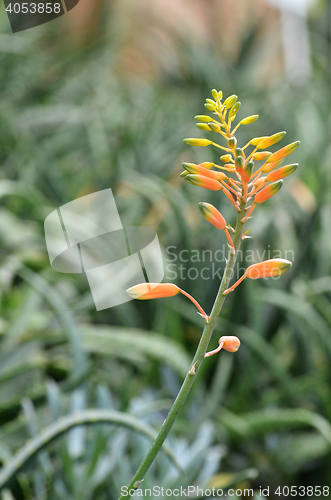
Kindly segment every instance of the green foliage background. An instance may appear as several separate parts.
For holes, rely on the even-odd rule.
[[[295,181],[285,182],[280,194],[258,209],[250,227],[253,238],[244,245],[253,250],[294,250],[294,266],[280,281],[245,282],[227,301],[211,348],[217,345],[218,334],[239,335],[242,345],[236,356],[224,352],[204,363],[197,382],[167,442],[169,458],[161,454],[145,479],[144,487],[189,485],[254,488],[257,499],[260,486],[331,485],[331,388],[331,262],[330,35],[331,7],[326,1],[314,9],[309,20],[312,69],[309,79],[290,84],[282,73],[274,83],[261,83],[257,70],[260,52],[254,29],[245,33],[237,59],[230,61],[209,44],[193,44],[181,37],[176,38],[179,65],[164,65],[155,78],[142,78],[118,69],[123,40],[117,37],[116,16],[105,16],[92,43],[68,43],[67,25],[60,20],[19,35],[11,35],[5,13],[1,11],[0,59],[0,244],[0,462],[3,500],[40,499],[96,500],[116,499],[148,449],[153,429],[159,428],[187,370],[204,322],[183,297],[127,304],[96,313],[85,276],[58,274],[50,268],[43,233],[43,220],[55,208],[84,194],[112,187],[123,223],[130,225],[147,224],[155,228],[163,247],[175,246],[177,256],[181,250],[218,250],[225,238],[201,218],[197,208],[198,201],[216,202],[230,223],[234,215],[225,198],[185,184],[179,177],[182,161],[218,160],[215,151],[184,146],[183,137],[204,136],[194,128],[193,115],[204,112],[203,103],[212,88],[222,89],[225,95],[236,93],[242,102],[240,118],[258,112],[260,120],[237,134],[241,141],[287,129],[287,142],[302,141],[292,160],[300,162]],[[187,279],[188,262],[184,275],[175,282],[195,296],[207,311],[211,308],[219,280]],[[62,424],[67,433],[47,443],[52,426]],[[14,457],[22,445],[23,468]],[[93,425],[75,427],[82,419]]]

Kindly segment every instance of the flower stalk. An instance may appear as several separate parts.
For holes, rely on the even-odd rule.
[[[285,132],[276,133],[271,136],[255,137],[242,148],[238,147],[234,133],[240,126],[253,123],[258,119],[258,115],[253,115],[241,120],[231,132],[231,126],[241,106],[236,95],[230,95],[222,104],[222,92],[212,89],[212,99],[206,99],[205,108],[215,115],[217,119],[204,115],[197,115],[197,127],[201,130],[219,134],[227,141],[227,148],[207,139],[195,138],[184,139],[185,144],[198,147],[214,146],[225,151],[219,159],[226,165],[222,166],[209,162],[205,162],[198,165],[190,163],[182,163],[185,170],[181,175],[185,181],[194,186],[223,193],[237,210],[237,216],[235,228],[227,224],[221,213],[212,205],[204,202],[199,204],[202,216],[218,230],[224,231],[230,248],[223,276],[209,317],[194,298],[173,284],[142,284],[134,286],[127,291],[131,297],[145,300],[161,297],[171,297],[180,293],[188,297],[196,306],[205,320],[205,325],[189,370],[177,396],[150,449],[127,488],[127,493],[122,495],[119,500],[129,499],[141,483],[168,435],[188,395],[197,375],[203,360],[225,349],[235,353],[241,344],[238,338],[224,336],[219,338],[219,347],[207,353],[208,346],[227,295],[231,292],[246,278],[252,279],[265,278],[281,275],[291,267],[291,263],[283,259],[272,259],[249,266],[241,278],[230,286],[238,253],[242,242],[247,238],[248,231],[244,231],[244,224],[250,219],[256,205],[263,203],[276,194],[282,186],[283,179],[295,171],[297,164],[288,165],[277,170],[283,159],[297,149],[299,142],[294,142],[273,153],[261,150],[276,144],[285,136]],[[264,161],[264,163],[254,171],[255,162]],[[245,153],[245,149],[252,146],[254,150],[249,154]],[[213,167],[224,170],[227,174],[212,169]],[[262,173],[267,173],[267,177],[260,177]],[[236,175],[235,179],[228,176],[229,174]],[[253,202],[247,207],[247,205],[254,196]],[[232,237],[229,233],[228,228],[234,233]]]

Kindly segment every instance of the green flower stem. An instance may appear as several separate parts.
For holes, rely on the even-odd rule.
[[[127,488],[128,493],[120,496],[119,500],[127,499],[131,497],[130,491],[137,489],[161,448],[171,429],[187,397],[196,377],[206,352],[219,315],[226,297],[223,293],[229,286],[232,277],[237,256],[241,243],[241,239],[243,232],[243,224],[241,220],[245,215],[246,202],[242,201],[238,215],[233,241],[235,249],[234,253],[230,252],[229,256],[219,289],[213,306],[209,321],[205,326],[190,369],[186,376],[179,392],[159,432],[145,458],[128,485]]]

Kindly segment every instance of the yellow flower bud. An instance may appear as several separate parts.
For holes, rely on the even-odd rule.
[[[206,123],[210,122],[211,119],[210,116],[206,115],[197,115],[193,118],[196,120],[200,122],[202,122]]]
[[[262,137],[257,137],[252,139],[249,143],[250,144],[254,146],[256,146],[262,141],[265,139],[266,139],[270,136],[260,136]]]
[[[259,117],[259,115],[252,115],[245,118],[240,121],[240,124],[246,125],[254,123]]]
[[[234,105],[238,98],[236,95],[232,95],[225,99],[225,100],[223,104],[225,109],[229,109],[230,108]]]
[[[229,114],[228,116],[231,121],[233,117],[234,118],[237,113],[238,112],[241,105],[241,102],[238,101],[232,106],[229,112]]]
[[[211,131],[211,129],[208,124],[204,123],[197,123],[196,126],[198,129],[206,131]]]
[[[227,163],[231,161],[232,157],[232,156],[233,155],[227,154],[220,157],[220,158],[223,163]]]
[[[259,142],[258,147],[260,149],[265,149],[275,144],[281,140],[282,140],[286,133],[287,132],[284,131],[274,134],[268,138],[263,140],[264,141]]]
[[[202,146],[204,147],[209,145],[213,142],[211,141],[206,139],[192,138],[185,138],[183,142],[188,145],[195,146]]]
[[[272,153],[267,151],[263,151],[265,152],[257,152],[253,155],[253,159],[256,161],[263,161],[267,159],[271,156]]]
[[[209,122],[208,125],[211,130],[215,132],[220,132],[221,128],[219,125],[214,122]]]

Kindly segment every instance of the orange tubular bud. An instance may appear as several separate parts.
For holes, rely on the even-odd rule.
[[[204,168],[202,165],[197,165],[183,162],[183,167],[190,173],[188,174],[198,175],[210,178],[211,179],[217,180],[227,178],[225,174]]]
[[[212,204],[200,202],[199,205],[200,210],[204,218],[218,229],[223,230],[226,228],[226,222],[223,216],[222,215]]]
[[[180,288],[178,288],[175,284],[169,283],[159,283],[161,284],[153,283],[143,283],[134,286],[126,290],[127,294],[134,299],[143,300],[153,299],[157,298],[170,297],[174,296],[181,292]]]
[[[265,187],[255,195],[254,202],[255,204],[259,204],[264,202],[274,195],[279,191],[282,186],[283,181],[281,179],[280,181],[270,184]],[[185,179],[187,178],[186,176]]]
[[[272,259],[268,260],[252,265],[248,267],[245,274],[247,278],[251,279],[266,278],[273,277],[277,277],[285,273],[291,268],[292,264],[291,262],[285,259],[277,258],[279,259]]]
[[[186,181],[193,185],[194,185],[208,189],[215,191],[221,190],[222,186],[220,182],[216,180],[200,175],[193,175],[189,174],[184,177]]]
[[[223,343],[223,349],[224,349],[230,352],[235,352],[239,349],[240,345],[240,340],[235,336],[222,336],[219,340],[219,344]]]
[[[253,181],[253,185],[257,188],[261,186],[261,184],[263,184],[266,180],[267,177],[265,176],[261,177],[260,177]]]
[[[267,151],[263,151],[265,152],[258,152],[253,155],[253,160],[258,161],[263,161],[267,159],[271,156],[272,153]]]
[[[261,172],[264,173],[268,173],[270,172],[281,165],[283,163],[284,159],[282,159],[277,162],[272,163],[268,163],[266,164],[261,168]]]
[[[254,167],[254,163],[253,161],[249,161],[244,168],[241,174],[241,178],[242,182],[247,183],[249,182],[253,172]]]
[[[270,163],[277,162],[283,158],[289,155],[293,152],[299,147],[300,141],[296,141],[296,142],[290,144],[274,153],[268,158],[267,163]]]
[[[291,174],[297,169],[298,165],[299,164],[293,164],[291,165],[287,165],[280,168],[269,173],[266,179],[266,181],[270,182],[274,182],[279,180]]]
[[[265,149],[275,144],[281,140],[283,139],[287,132],[283,131],[275,134],[274,134],[268,138],[263,140],[264,141],[259,142],[258,147],[260,149]]]

